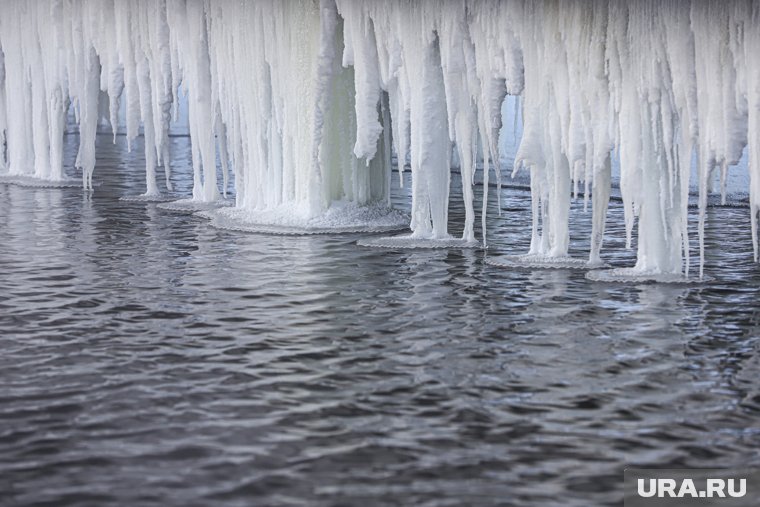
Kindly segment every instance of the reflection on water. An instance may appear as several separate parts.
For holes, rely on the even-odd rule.
[[[75,189],[29,189],[0,185],[0,387],[0,504],[7,505],[562,505],[618,505],[624,466],[714,467],[760,465],[758,310],[760,278],[752,260],[746,209],[718,208],[710,210],[707,271],[716,280],[707,286],[621,285],[588,282],[582,272],[563,270],[505,270],[485,265],[482,250],[392,251],[356,247],[357,236],[299,237],[260,236],[213,230],[201,219],[157,209],[154,204],[120,202],[117,197],[141,191],[141,160],[106,138],[99,138],[98,188],[92,196]],[[505,189],[502,199],[503,216],[490,215],[491,253],[524,253],[529,243],[529,196]],[[607,259],[616,266],[632,265],[635,255],[623,249],[622,209],[612,203]],[[174,137],[177,187],[189,190],[187,138]],[[574,252],[583,253],[590,221],[580,208],[573,218]],[[463,212],[455,196],[451,222],[461,224]]]

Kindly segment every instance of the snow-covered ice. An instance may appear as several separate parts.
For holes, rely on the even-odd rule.
[[[308,208],[283,205],[264,211],[249,210],[238,207],[202,211],[199,215],[212,220],[212,226],[222,229],[273,234],[293,235],[298,234],[356,233],[365,232],[382,232],[403,230],[408,228],[409,216],[404,213],[381,204],[357,205],[355,202],[334,202],[325,212],[315,216],[309,213]]]

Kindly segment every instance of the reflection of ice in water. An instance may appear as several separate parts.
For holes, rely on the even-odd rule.
[[[452,238],[438,239],[418,238],[413,235],[402,235],[398,236],[390,236],[362,239],[356,243],[361,246],[394,249],[434,249],[457,248],[462,248],[466,249],[477,248],[481,246],[478,242]]]
[[[652,282],[676,284],[696,284],[709,283],[713,278],[704,276],[700,277],[693,275],[689,276],[679,273],[674,274],[670,273],[650,272],[643,271],[632,268],[619,268],[607,270],[595,270],[589,271],[585,277],[591,281],[617,283],[635,283]]]

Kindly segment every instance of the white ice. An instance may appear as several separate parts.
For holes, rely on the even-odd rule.
[[[81,169],[85,188],[92,188],[97,125],[105,109],[114,128],[125,122],[129,140],[145,134],[146,197],[159,195],[156,168],[165,166],[165,186],[170,189],[168,131],[182,94],[187,94],[194,177],[192,200],[212,204],[223,197],[229,172],[233,178],[238,214],[288,221],[277,210],[298,209],[310,220],[326,215],[338,203],[378,208],[389,205],[391,156],[395,152],[401,173],[410,161],[412,198],[411,240],[451,241],[448,224],[452,149],[461,168],[462,193],[466,214],[462,241],[475,240],[475,190],[512,171],[530,173],[533,219],[530,258],[567,259],[571,200],[582,193],[593,214],[589,262],[600,264],[613,161],[617,161],[629,245],[637,237],[636,273],[688,274],[691,267],[687,212],[690,184],[699,188],[699,240],[703,246],[705,209],[716,171],[724,174],[745,155],[749,169],[750,219],[755,253],[758,258],[757,217],[760,207],[760,4],[749,0],[643,0],[635,2],[608,0],[291,0],[34,0],[0,0],[0,173],[55,182],[64,179],[62,148],[67,114],[75,114],[80,142],[76,165]],[[507,94],[518,96],[521,141],[512,168],[501,168],[502,105]],[[474,185],[480,162],[484,185]],[[225,181],[217,182],[218,165]]]

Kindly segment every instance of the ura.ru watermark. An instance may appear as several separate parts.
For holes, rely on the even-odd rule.
[[[625,469],[625,507],[657,507],[700,506],[757,507],[760,503],[760,470],[694,469]]]

